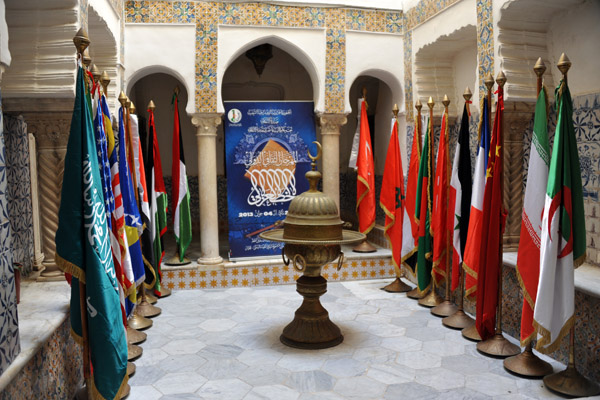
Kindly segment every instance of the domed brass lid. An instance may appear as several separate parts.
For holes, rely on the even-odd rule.
[[[320,244],[353,243],[363,240],[365,236],[361,233],[342,229],[343,222],[339,217],[336,202],[316,188],[321,177],[321,173],[316,170],[316,161],[321,155],[321,144],[313,141],[319,149],[316,157],[308,154],[312,161],[312,169],[305,174],[309,184],[309,190],[297,196],[291,201],[286,218],[283,222],[283,229],[276,229],[264,232],[260,235],[263,239],[294,244]]]

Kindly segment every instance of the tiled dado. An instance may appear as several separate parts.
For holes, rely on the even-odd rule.
[[[127,23],[196,23],[196,88],[195,99],[196,109],[200,112],[215,112],[216,106],[217,29],[218,24],[232,25],[295,27],[309,28],[313,27],[326,28],[326,82],[325,107],[327,113],[339,113],[344,111],[345,73],[345,30],[353,30],[401,34],[403,30],[403,16],[401,12],[373,10],[361,10],[338,8],[304,7],[256,3],[234,3],[167,1],[126,1],[125,6],[125,19]]]
[[[277,260],[276,263],[263,262],[265,263],[247,262],[240,266],[231,266],[235,263],[226,264],[225,269],[208,271],[200,271],[196,268],[189,269],[168,267],[163,267],[163,284],[173,290],[264,286],[270,285],[293,284],[302,274],[295,270],[291,264],[287,266]],[[395,276],[394,270],[388,250],[385,256],[368,258],[352,259],[346,261],[338,272],[336,263],[327,264],[322,269],[322,276],[330,282],[339,281],[390,278]]]

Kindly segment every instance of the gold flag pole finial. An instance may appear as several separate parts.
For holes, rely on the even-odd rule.
[[[364,102],[366,110],[367,108],[368,110],[368,104],[366,100],[367,89],[368,88],[364,87],[362,89],[362,98]],[[360,109],[358,112],[360,113]]]
[[[156,107],[155,106],[155,102],[154,104],[153,100],[150,100],[147,109],[148,107],[148,110],[153,112],[154,111]]]
[[[89,48],[86,48],[83,53],[83,63],[87,70],[89,67],[91,63],[92,60],[89,52]]]
[[[85,49],[89,46],[90,42],[88,35],[85,29],[84,28],[80,28],[77,32],[73,39],[73,41],[79,55],[82,55]]]
[[[178,84],[174,89],[174,92],[176,96],[179,96],[180,90],[180,88]]]
[[[471,100],[472,96],[472,93],[469,87],[466,87],[466,88],[463,94],[463,97],[467,102]]]
[[[491,73],[489,73],[485,76],[484,83],[489,93],[491,90],[494,84],[494,79]]]
[[[434,102],[432,97],[430,96],[428,100],[427,104],[430,110],[431,111],[432,111],[435,104],[435,102]]]
[[[130,114],[136,114],[136,108],[133,102],[131,101],[130,100],[129,108]]]
[[[125,108],[126,106],[127,101],[128,101],[127,97],[123,91],[121,91],[119,95],[118,100],[122,107]]]
[[[566,83],[567,80],[567,73],[569,70],[572,64],[569,59],[566,55],[565,53],[562,53],[557,64],[558,69],[560,70]]]
[[[124,96],[126,97],[125,104],[125,108],[129,111],[131,105],[131,101],[128,96]]]
[[[98,83],[100,79],[101,74],[99,70],[95,64],[92,64],[90,72],[91,72],[94,79],[96,83]]]
[[[503,88],[506,82],[506,77],[502,70],[497,74],[496,82],[498,85],[498,86]]]
[[[392,110],[394,118],[396,119],[398,118],[399,110],[398,106],[395,102],[393,109]]]
[[[541,57],[539,57],[535,64],[533,69],[537,76],[537,77],[541,77],[545,72],[546,71],[546,67]]]
[[[445,93],[443,100],[442,99],[442,104],[443,104],[445,108],[445,112],[447,113],[448,111],[448,107],[450,103],[450,101],[447,95]]]
[[[421,112],[422,106],[421,100],[420,102],[420,99],[418,99],[415,104],[415,107],[420,115]]]
[[[107,72],[105,71],[103,71],[101,75],[100,82],[103,88],[103,92],[106,97],[108,97],[108,86],[111,80]]]

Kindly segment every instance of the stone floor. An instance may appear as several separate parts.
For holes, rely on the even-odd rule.
[[[544,388],[542,381],[517,378],[505,371],[501,360],[485,357],[476,351],[475,344],[462,338],[460,332],[447,329],[430,312],[402,294],[389,294],[379,289],[390,279],[331,283],[327,293],[321,299],[331,318],[342,330],[345,342],[333,348],[322,350],[297,350],[280,344],[279,335],[301,302],[294,285],[264,287],[174,291],[172,295],[158,301],[163,313],[154,319],[154,326],[147,330],[148,338],[142,345],[144,355],[136,361],[137,371],[130,381],[131,391],[130,399],[246,399],[302,400],[365,399],[537,399],[560,398]],[[553,362],[556,371],[564,368],[558,362]]]

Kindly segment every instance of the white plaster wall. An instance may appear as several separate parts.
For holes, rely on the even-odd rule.
[[[313,99],[316,113],[324,111],[325,54],[326,48],[326,41],[325,30],[321,28],[313,29],[293,29],[261,27],[219,26],[218,35],[217,84],[217,111],[220,113],[224,112],[221,95],[221,87],[224,73],[232,62],[249,49],[260,44],[269,43],[282,49],[296,59],[307,71],[311,79],[313,87]]]
[[[90,0],[88,6],[93,8],[98,15],[104,20],[110,32],[115,40],[117,51],[117,60],[121,59],[120,58],[120,48],[121,38],[120,19],[110,4],[108,0]]]
[[[462,96],[466,88],[468,86],[473,94],[471,109],[479,109],[479,92],[478,87],[479,83],[478,74],[477,49],[473,46],[470,46],[457,53],[453,60],[454,77],[455,85],[455,94],[454,98],[457,99],[458,103],[456,108],[457,112],[457,117],[461,119],[464,102],[464,98]]]
[[[9,49],[8,43],[9,39],[8,33],[8,29],[6,21],[6,17],[5,4],[4,0],[0,0],[0,63],[9,66],[11,62],[11,55]],[[0,74],[0,80],[1,78],[1,72]]]
[[[153,73],[165,73],[173,75],[184,85],[189,97],[187,105],[181,104],[180,114],[184,114],[183,105],[186,113],[191,114],[195,112],[195,104],[194,100],[195,86],[195,25],[189,24],[182,25],[152,24],[126,24],[124,33],[126,50],[124,55],[125,75],[125,83],[128,93],[138,79]]]
[[[506,5],[516,0],[493,0],[492,3],[492,11],[493,29],[494,51],[494,72],[493,76],[496,77],[499,72],[501,68],[500,58],[499,51],[499,32],[498,23],[501,17],[501,11]]]
[[[547,34],[549,56],[551,64],[548,68],[546,73],[551,72],[556,83],[562,79],[562,75],[556,65],[561,54],[565,52],[571,61],[572,66],[568,73],[568,82],[572,96],[600,92],[600,76],[599,72],[600,58],[600,2],[596,0],[588,0],[579,6],[554,15],[549,24]]]

